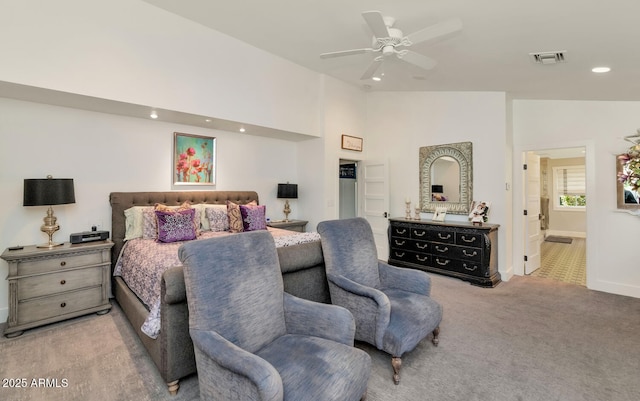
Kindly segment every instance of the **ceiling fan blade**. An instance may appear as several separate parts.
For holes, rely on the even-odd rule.
[[[406,36],[412,44],[420,43],[442,38],[462,30],[462,24],[461,19],[455,18],[453,19],[447,20],[428,27],[408,35]]]
[[[378,11],[367,11],[362,13],[363,17],[376,38],[385,38],[390,36],[388,29],[384,21],[382,14]]]
[[[425,70],[429,70],[433,69],[436,65],[436,61],[428,57],[412,51],[406,50],[401,51],[403,52],[398,52],[397,56],[401,60],[417,66]]]
[[[365,80],[371,78],[375,73],[383,61],[383,57],[376,57],[370,64],[367,69],[363,74],[360,79]]]
[[[364,48],[360,49],[357,49],[341,51],[334,52],[324,53],[320,55],[320,58],[329,58],[345,56],[361,54],[362,54],[374,52],[377,51],[371,48]]]

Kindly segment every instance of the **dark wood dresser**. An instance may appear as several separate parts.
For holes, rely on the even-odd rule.
[[[501,280],[498,270],[497,257],[498,246],[497,235],[499,225],[485,223],[481,226],[474,225],[464,222],[439,222],[423,220],[394,219],[389,219],[389,264],[397,266],[413,268],[446,275],[459,278],[475,285],[486,287],[495,287]]]

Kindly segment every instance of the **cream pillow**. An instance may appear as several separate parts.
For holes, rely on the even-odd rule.
[[[143,214],[144,210],[152,210],[155,208],[152,206],[134,206],[124,211],[125,219],[125,241],[130,240],[135,238],[139,238],[143,237]]]

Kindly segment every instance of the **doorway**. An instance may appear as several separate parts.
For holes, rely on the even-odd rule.
[[[357,181],[358,171],[358,161],[341,159],[339,161],[339,219],[344,219],[353,218],[358,216],[358,185]]]
[[[539,182],[525,180],[525,193],[539,193],[539,219],[529,219],[525,224],[525,232],[531,233],[531,224],[539,224],[539,241],[539,267],[525,271],[527,275],[542,277],[577,285],[586,286],[586,244],[587,232],[586,215],[588,204],[586,196],[586,170],[585,147],[547,149],[528,152],[539,158]],[[530,185],[539,186],[532,191]],[[528,245],[526,251],[536,247]],[[525,241],[530,240],[528,233]]]

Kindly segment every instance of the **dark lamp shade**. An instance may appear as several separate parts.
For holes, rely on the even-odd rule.
[[[55,205],[75,203],[74,184],[72,179],[61,179],[48,178],[44,179],[24,179],[24,189],[23,206],[32,206]]]
[[[443,185],[432,185],[431,188],[431,192],[434,193],[443,193]]]
[[[288,183],[284,184],[278,184],[277,198],[297,199],[298,197],[298,191],[297,184],[291,184]]]

